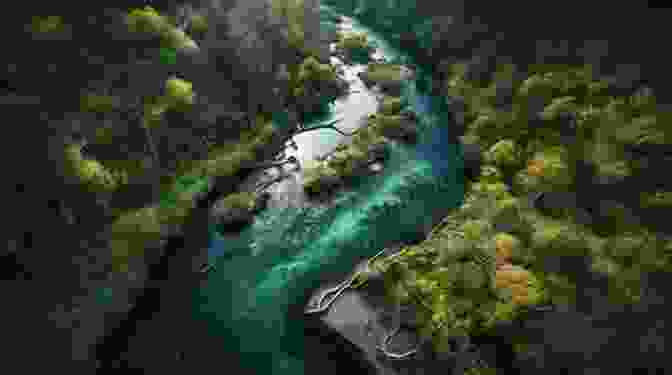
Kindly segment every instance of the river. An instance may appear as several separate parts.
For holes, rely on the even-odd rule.
[[[216,268],[193,297],[193,317],[206,325],[209,334],[219,340],[223,352],[237,353],[244,367],[258,374],[304,374],[302,347],[304,339],[300,322],[287,316],[288,309],[309,289],[313,289],[331,275],[344,274],[365,257],[371,256],[384,247],[415,237],[429,229],[446,211],[459,205],[464,195],[462,164],[458,146],[454,143],[445,106],[441,98],[433,98],[421,89],[425,74],[418,68],[415,80],[408,83],[403,95],[421,121],[419,142],[413,146],[394,144],[390,158],[379,173],[362,179],[352,187],[338,194],[331,203],[314,203],[305,199],[301,192],[301,172],[288,170],[289,177],[269,187],[272,197],[268,208],[242,233],[224,236],[214,230],[208,257]],[[356,128],[360,118],[376,111],[375,93],[367,90],[356,75],[364,66],[344,66],[346,75],[352,82],[351,89],[360,91],[334,103],[325,121],[344,119],[337,126],[347,131]],[[299,150],[288,150],[287,156],[294,155],[301,162],[326,154],[348,138],[328,128],[299,134],[294,138]],[[379,48],[377,52],[389,61],[407,61],[407,56],[393,48],[378,35],[352,19],[346,18],[345,26],[357,31],[364,31]],[[213,358],[211,363],[203,364],[203,369],[226,370],[227,365]],[[332,10],[323,6],[324,15],[331,15]],[[329,23],[330,17],[325,17],[324,23]]]

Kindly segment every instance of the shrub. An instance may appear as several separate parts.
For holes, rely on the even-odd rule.
[[[161,15],[149,5],[141,9],[133,9],[126,15],[126,21],[129,31],[155,34],[160,36],[164,44],[168,47],[172,47],[178,49],[192,49],[197,47],[194,41],[175,25],[170,22],[169,18]]]
[[[81,153],[81,145],[74,144],[70,144],[65,146],[64,153],[67,172],[78,179],[86,188],[94,192],[110,192],[118,189],[120,185],[127,182],[127,176],[124,172],[107,170],[99,161],[91,159],[85,159]]]
[[[494,236],[494,239],[496,248],[498,261],[502,263],[506,263],[511,261],[514,256],[520,254],[521,241],[516,237],[510,234],[506,233],[499,233]]]
[[[222,206],[230,208],[251,209],[254,207],[256,199],[255,193],[251,192],[240,192],[238,193],[229,194],[220,201],[220,203]]]
[[[112,111],[114,109],[116,102],[114,97],[107,95],[89,94],[85,94],[80,99],[80,110],[84,112],[96,112],[103,113]]]
[[[584,235],[574,228],[559,222],[546,221],[541,223],[532,235],[531,242],[536,255],[543,257],[549,256],[553,257],[572,256],[581,256],[588,255],[590,250],[588,242]]]
[[[536,278],[532,272],[521,267],[509,265],[498,269],[495,274],[494,285],[501,298],[508,301],[512,302],[516,307],[521,306],[528,306],[541,303],[545,296],[541,282]]]
[[[57,32],[63,30],[64,26],[63,21],[61,16],[45,16],[43,17],[37,16],[32,17],[31,30],[36,33],[46,33]]]
[[[381,103],[380,106],[379,112],[384,115],[394,115],[399,114],[403,107],[403,103],[401,98],[395,97],[385,97]]]
[[[488,195],[498,200],[501,199],[507,199],[512,197],[509,191],[509,187],[505,183],[501,182],[488,183],[482,182],[476,182],[470,185],[470,190],[479,195]]]
[[[464,233],[465,239],[475,241],[481,240],[484,237],[489,235],[491,230],[491,225],[488,221],[484,220],[468,220],[461,225],[461,229]]]
[[[172,77],[167,80],[165,84],[165,96],[167,100],[167,104],[171,107],[180,107],[193,104],[194,100],[194,94],[192,86],[192,83],[175,77]]]
[[[190,18],[190,25],[189,27],[191,32],[200,34],[204,33],[208,30],[209,26],[208,24],[208,20],[206,16],[202,14],[193,14]]]
[[[486,152],[485,156],[486,160],[500,167],[513,166],[520,162],[519,151],[515,141],[508,139],[501,140],[496,143]]]
[[[528,161],[526,169],[519,172],[515,177],[515,181],[516,187],[525,192],[545,190],[550,190],[570,187],[573,181],[573,172],[568,164],[566,151],[560,147],[550,147],[542,151],[537,153]]]
[[[481,168],[481,173],[479,181],[486,183],[496,183],[502,181],[503,175],[500,169],[495,166],[489,165],[483,165]]]
[[[561,97],[552,99],[551,103],[544,107],[544,108],[540,115],[542,119],[548,121],[555,120],[559,118],[561,114],[566,113],[572,113],[576,111],[577,105],[575,104],[576,98],[571,96]]]
[[[119,216],[111,225],[111,238],[110,242],[112,253],[114,271],[123,272],[128,270],[129,263],[132,257],[143,256],[145,249],[150,241],[160,239],[160,224],[157,207],[146,207],[141,209],[130,211]]]

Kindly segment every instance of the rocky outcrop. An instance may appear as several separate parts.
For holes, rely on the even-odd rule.
[[[413,304],[395,306],[386,294],[383,279],[373,274],[369,274],[366,284],[359,288],[346,290],[331,302],[329,302],[335,293],[324,294],[367,267],[368,259],[355,267],[353,273],[336,282],[326,282],[312,293],[312,297],[304,304],[306,325],[313,332],[336,333],[351,343],[344,348],[328,348],[328,343],[316,342],[314,350],[318,352],[334,352],[338,357],[355,352],[352,357],[367,363],[371,374],[386,375],[425,373],[429,374],[451,372],[460,373],[454,368],[468,364],[474,358],[456,338],[454,353],[438,353],[417,333],[416,308]],[[382,251],[379,255],[385,257],[394,256],[404,245],[398,244]],[[321,301],[324,311],[315,311]]]

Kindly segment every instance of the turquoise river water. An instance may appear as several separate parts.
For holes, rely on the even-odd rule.
[[[384,247],[408,238],[426,230],[440,215],[460,204],[464,194],[462,164],[459,146],[452,141],[450,125],[443,100],[431,97],[422,90],[426,75],[420,70],[405,90],[404,97],[421,120],[421,136],[417,146],[395,145],[390,159],[380,173],[363,179],[352,188],[338,193],[334,201],[328,204],[313,204],[281,187],[298,183],[292,180],[268,190],[274,195],[270,207],[258,216],[252,225],[239,234],[225,237],[214,231],[209,255],[216,268],[193,297],[193,317],[207,326],[207,332],[221,342],[221,350],[238,354],[244,367],[258,374],[304,374],[302,347],[304,339],[299,319],[288,319],[287,310],[307,289],[314,288],[328,274],[346,273],[363,258],[371,256]],[[353,29],[366,32],[388,60],[408,61],[408,56],[390,46],[381,36],[354,21],[350,21]],[[338,132],[322,130],[303,134],[307,138],[297,144],[338,143]],[[361,115],[364,98],[333,106],[330,118],[339,118],[353,111]],[[335,27],[330,23],[334,12],[329,8],[323,7],[324,27]]]

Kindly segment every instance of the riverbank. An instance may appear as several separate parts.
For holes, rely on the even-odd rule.
[[[474,51],[463,50],[464,64],[457,57],[432,63],[436,67],[442,67],[434,82],[434,92],[445,94],[456,119],[461,120],[462,142],[480,148],[484,165],[472,180],[464,205],[445,220],[448,225],[439,228],[422,244],[408,248],[407,255],[394,260],[395,276],[387,287],[394,300],[403,301],[406,294],[418,294],[429,307],[423,321],[427,338],[439,347],[463,329],[471,336],[501,335],[508,343],[499,343],[500,351],[517,353],[505,364],[525,373],[571,367],[574,371],[587,368],[612,368],[602,351],[628,346],[631,362],[617,365],[622,374],[637,369],[661,369],[662,358],[624,343],[642,340],[647,323],[637,324],[638,336],[619,335],[612,343],[601,348],[604,332],[585,322],[597,318],[617,329],[626,315],[639,320],[664,286],[649,282],[668,270],[670,238],[665,226],[656,225],[657,210],[649,210],[652,193],[661,206],[669,188],[663,178],[656,178],[641,165],[661,167],[669,157],[653,149],[670,149],[669,112],[648,87],[637,87],[639,80],[630,81],[631,89],[624,88],[622,79],[615,81],[581,64],[514,65],[495,58],[492,48],[476,49],[479,40],[473,36]],[[450,255],[485,257],[485,289],[494,292],[486,298],[480,293],[462,294],[445,290],[468,280],[451,278],[455,268]],[[394,22],[379,24],[383,10],[364,3],[355,6],[336,4],[343,12],[353,11],[373,28],[394,34]],[[586,338],[580,351],[593,356],[572,355],[567,343],[575,341],[548,327],[564,319],[567,323],[583,326]],[[525,320],[525,310],[549,302],[559,311]],[[549,334],[542,338],[531,333],[532,326],[541,327]],[[537,340],[542,340],[554,349],[543,351]],[[415,48],[420,48],[423,36],[417,32]],[[469,26],[456,23],[451,30]],[[652,317],[661,315],[659,310],[649,312]],[[456,35],[446,33],[446,43]],[[395,9],[386,9],[394,19]]]
[[[185,373],[222,356],[222,343],[232,345],[226,361],[229,368],[241,360],[258,363],[253,350],[275,350],[279,337],[258,340],[274,332],[291,348],[298,348],[296,331],[278,316],[326,274],[335,274],[369,250],[416,235],[437,222],[426,213],[451,204],[456,186],[433,187],[437,174],[455,184],[463,177],[452,173],[452,149],[440,140],[455,135],[442,129],[420,131],[420,140],[434,138],[435,147],[393,148],[393,168],[343,194],[335,208],[304,210],[299,217],[261,214],[250,255],[222,263],[208,282],[201,272],[211,240],[209,207],[220,197],[236,190],[249,171],[243,166],[275,157],[286,141],[275,130],[291,132],[293,124],[274,130],[267,126],[272,115],[283,111],[291,95],[302,90],[301,66],[312,53],[323,64],[328,60],[321,34],[298,26],[317,23],[316,8],[310,17],[285,2],[276,3],[284,29],[263,33],[253,21],[231,22],[249,14],[249,2],[220,6],[216,1],[198,9],[141,9],[91,10],[91,17],[76,17],[81,8],[59,17],[11,18],[16,54],[7,70],[10,85],[18,94],[8,99],[33,98],[9,109],[23,123],[4,139],[23,142],[48,153],[44,160],[16,163],[16,194],[7,199],[12,212],[31,212],[8,222],[8,252],[2,255],[10,276],[24,279],[8,282],[7,292],[22,303],[8,304],[9,324],[27,322],[7,357],[25,368],[32,364],[94,372],[93,348],[111,329],[114,333],[98,347],[101,368],[117,368],[128,336],[137,337],[134,361],[165,372],[181,366]],[[643,81],[633,76],[624,86],[584,70],[553,66],[519,69],[495,59],[493,49],[462,46],[467,63],[461,64],[450,43],[480,29],[451,27],[433,46],[424,63],[435,68],[434,93],[445,94],[466,135],[463,146],[482,151],[483,168],[475,168],[467,203],[428,242],[410,249],[397,267],[407,276],[390,284],[404,297],[404,288],[422,296],[438,316],[424,319],[440,347],[454,331],[445,333],[436,327],[481,328],[483,321],[516,320],[521,306],[535,306],[543,296],[566,309],[538,323],[553,351],[540,350],[538,337],[520,327],[500,345],[516,349],[519,362],[531,369],[567,366],[577,340],[551,328],[571,320],[586,336],[582,350],[595,358],[579,358],[578,368],[597,367],[618,348],[635,354],[631,341],[645,347],[623,370],[651,367],[661,345],[654,322],[665,279],[668,268],[669,242],[661,216],[669,211],[669,183],[661,172],[669,163],[669,121],[649,89],[635,90]],[[494,260],[495,296],[479,321],[451,318],[456,306],[468,313],[474,304],[470,296],[437,293],[437,286],[483,287],[470,277],[453,280],[451,257],[460,245],[468,265],[461,265],[478,281],[477,261]],[[210,322],[178,325],[171,339],[162,340],[168,328],[191,318],[191,291],[207,294]],[[427,45],[413,40],[415,32],[428,36],[442,23],[430,20],[390,38],[421,51]],[[597,319],[616,329],[626,320],[630,336],[614,341],[600,354],[604,333],[588,323]],[[416,22],[403,4],[388,3],[402,16],[379,19],[389,27]],[[202,352],[193,348],[188,360],[173,355],[181,349],[179,341],[207,343]],[[301,360],[277,352],[268,361],[269,368],[286,362],[301,368]],[[380,107],[391,114],[376,121],[400,121],[394,101]],[[171,312],[140,328],[134,322],[151,318],[156,308]],[[358,7],[360,16],[382,13],[382,7]],[[261,2],[252,14],[272,23]],[[350,158],[341,154],[334,165],[348,167]],[[318,76],[333,74],[310,61]],[[531,293],[540,283],[551,293]],[[310,86],[326,92],[337,85]],[[210,336],[218,328],[227,340]],[[31,357],[35,351],[43,353],[40,362]],[[50,141],[40,148],[40,134]],[[434,161],[417,158],[416,151]],[[250,355],[235,352],[248,347]]]
[[[21,215],[8,227],[8,252],[2,254],[10,278],[23,275],[24,280],[11,282],[10,289],[31,291],[32,302],[8,308],[9,322],[27,322],[9,357],[23,364],[8,367],[31,368],[28,353],[41,352],[40,367],[48,363],[55,368],[94,371],[96,366],[113,366],[114,354],[105,353],[104,337],[109,335],[112,348],[117,337],[133,334],[133,319],[146,319],[158,305],[157,294],[166,278],[176,291],[182,289],[165,272],[173,272],[186,283],[193,281],[202,260],[197,257],[178,264],[208,245],[208,217],[205,207],[222,194],[233,191],[246,172],[237,169],[244,162],[276,155],[285,144],[269,143],[268,135],[279,141],[284,130],[268,132],[268,114],[285,110],[290,82],[282,71],[297,66],[308,52],[324,57],[325,45],[311,20],[318,20],[317,10],[310,6],[297,18],[291,4],[280,1],[272,11],[261,2],[230,3],[158,4],[153,8],[127,2],[108,8],[43,8],[48,17],[37,17],[19,6],[12,21],[3,25],[15,35],[7,72],[11,117],[22,118],[24,126],[12,138],[46,151],[45,157],[31,158],[25,169],[13,168],[17,194],[8,200],[17,213],[30,209],[31,215]],[[262,23],[234,22],[240,13],[261,18]],[[29,337],[45,337],[43,350]],[[277,29],[268,35],[260,30],[272,26]],[[290,27],[289,40],[280,37]],[[211,192],[196,199],[200,190]]]

